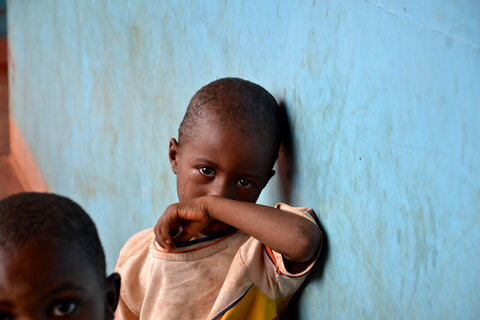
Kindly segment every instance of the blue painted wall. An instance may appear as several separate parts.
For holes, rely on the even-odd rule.
[[[168,204],[176,201],[174,181],[167,159],[168,139],[174,135],[191,95],[205,83],[222,76],[239,76],[260,83],[286,104],[293,128],[297,170],[292,185],[291,203],[315,208],[328,234],[329,252],[323,274],[316,270],[299,298],[300,319],[480,319],[480,51],[480,2],[467,0],[454,2],[366,0],[336,1],[60,1],[8,1],[8,28],[11,51],[10,72],[11,110],[52,190],[70,196],[80,202],[95,218],[112,268],[120,247],[134,232],[152,225]],[[277,180],[266,191],[260,201],[271,205],[282,199]]]

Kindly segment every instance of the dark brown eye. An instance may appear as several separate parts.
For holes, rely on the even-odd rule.
[[[252,183],[249,181],[245,179],[242,179],[238,180],[237,184],[243,188],[248,188],[253,187],[253,183]]]
[[[209,167],[201,167],[198,169],[201,174],[208,177],[214,177],[215,175],[215,170]]]
[[[54,304],[52,308],[52,315],[56,317],[61,317],[66,316],[72,313],[76,310],[77,306],[77,303],[73,301],[62,301]]]
[[[0,312],[0,320],[13,320],[13,316],[7,312],[1,311]]]

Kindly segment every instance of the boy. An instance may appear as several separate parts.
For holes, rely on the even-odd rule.
[[[169,206],[158,221],[154,231],[150,229],[140,232],[129,240],[121,251],[116,270],[122,275],[123,284],[117,317],[123,319],[271,319],[285,316],[288,301],[302,283],[318,255],[321,244],[321,234],[308,208],[293,208],[281,203],[274,208],[255,204],[260,193],[274,174],[273,168],[281,141],[281,121],[279,106],[275,100],[265,89],[251,82],[235,78],[225,78],[213,82],[200,89],[191,100],[179,129],[179,140],[170,139],[169,156],[172,169],[177,178],[177,191],[180,202]]]
[[[115,273],[106,278],[105,269],[105,256],[94,223],[80,206],[69,199],[57,195],[45,193],[22,193],[0,200],[0,319],[82,319],[89,320],[112,319],[118,300],[120,285],[120,276]]]

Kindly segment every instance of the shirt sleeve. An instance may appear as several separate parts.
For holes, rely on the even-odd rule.
[[[289,272],[285,265],[284,259],[281,254],[264,245],[254,238],[250,238],[240,249],[239,253],[246,269],[253,284],[272,299],[277,299],[291,296],[296,292],[312,268],[319,254],[319,249],[315,257],[303,271],[296,273]],[[318,227],[315,221],[313,210],[305,207],[292,207],[282,203],[276,205],[276,208],[291,212],[309,220]]]
[[[278,274],[282,274],[286,276],[293,277],[299,277],[308,274],[316,261],[318,257],[321,250],[321,246],[315,256],[307,267],[303,271],[296,273],[292,273],[288,271],[285,264],[285,260],[281,254],[273,250],[266,246],[265,246],[265,251],[275,266],[275,269]],[[315,214],[312,208],[304,207],[292,207],[282,203],[278,203],[275,207],[295,214],[307,219],[314,224],[318,228],[319,232],[321,232],[316,222],[315,218]]]

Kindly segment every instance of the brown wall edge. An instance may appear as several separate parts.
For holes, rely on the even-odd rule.
[[[9,116],[10,124],[10,162],[24,190],[24,191],[47,192],[49,191],[48,186],[29,148],[15,122],[12,116]]]

